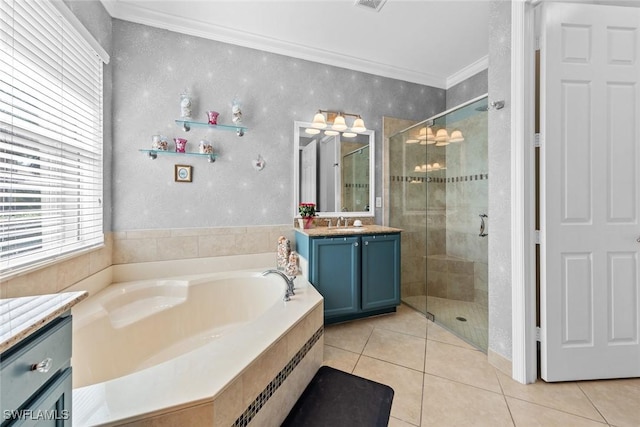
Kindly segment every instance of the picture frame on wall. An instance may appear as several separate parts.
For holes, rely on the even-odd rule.
[[[192,182],[192,165],[182,165],[176,164],[174,168],[174,178],[175,182]]]

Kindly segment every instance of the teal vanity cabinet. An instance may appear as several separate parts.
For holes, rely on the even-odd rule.
[[[34,426],[71,427],[72,381],[71,357],[72,347],[72,318],[70,310],[71,306],[85,298],[87,292],[71,292],[59,294],[17,298],[0,300],[0,318],[7,321],[0,328],[0,408],[2,416],[0,423],[1,427]]]
[[[324,298],[324,316],[327,324],[395,311],[400,302],[400,233],[346,235],[334,235],[340,232],[334,230],[332,235],[312,236],[296,231],[296,249],[301,257],[307,260],[308,266],[307,278],[321,294]]]

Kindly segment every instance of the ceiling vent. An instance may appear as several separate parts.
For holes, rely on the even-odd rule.
[[[356,6],[369,10],[379,12],[383,6],[385,4],[386,0],[356,0],[355,3]]]

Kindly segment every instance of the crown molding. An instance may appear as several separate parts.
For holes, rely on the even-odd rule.
[[[446,84],[445,89],[449,89],[459,83],[488,68],[489,65],[488,60],[488,55],[483,57],[446,78]]]
[[[376,75],[429,86],[445,89],[447,79],[430,73],[416,71],[342,54],[264,36],[219,25],[191,20],[154,11],[128,3],[106,0],[101,0],[109,14],[114,18],[164,29],[175,32],[283,55]]]

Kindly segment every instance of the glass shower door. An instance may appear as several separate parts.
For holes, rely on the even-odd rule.
[[[486,352],[488,340],[488,244],[488,174],[487,101],[486,97],[433,119],[430,133],[432,140],[427,146],[427,170],[431,169],[431,178],[428,183],[429,201],[433,201],[440,209],[438,221],[427,222],[427,243],[430,250],[426,260],[427,296],[427,311],[433,315],[435,321]]]
[[[404,229],[403,240],[402,298],[405,303],[415,308],[467,341],[486,351],[488,338],[487,330],[488,318],[488,259],[487,254],[488,216],[487,98],[485,97],[444,113],[390,137],[390,194],[391,198],[390,225]]]

